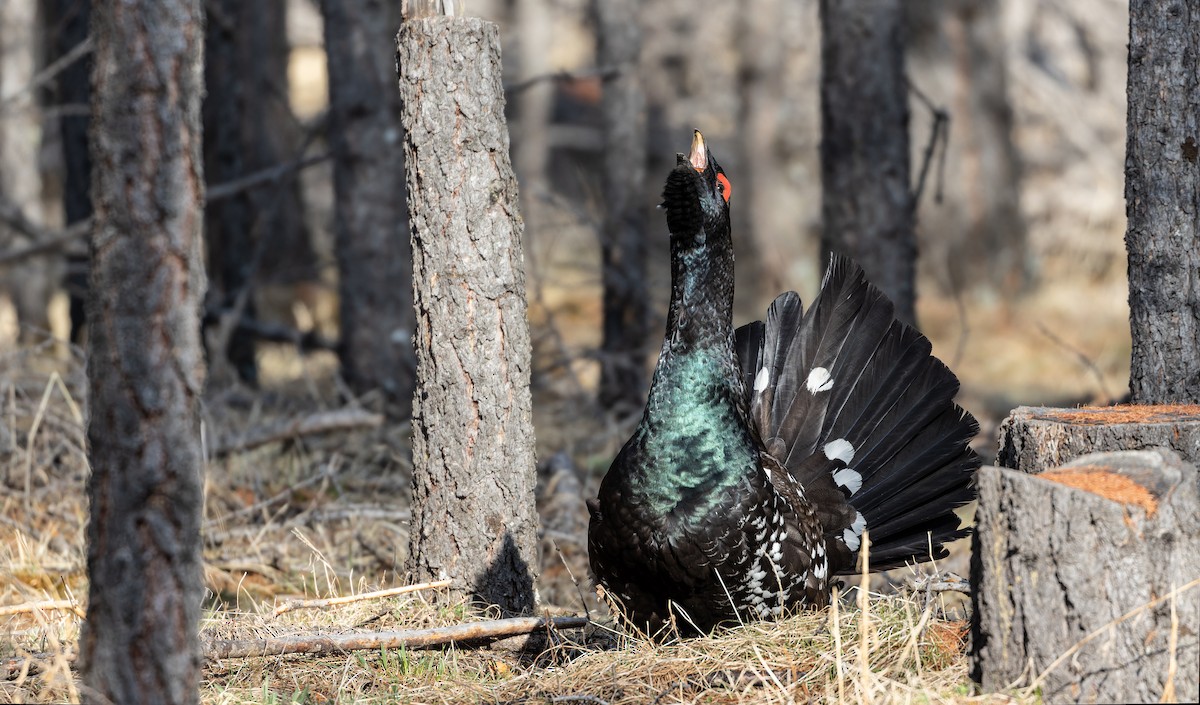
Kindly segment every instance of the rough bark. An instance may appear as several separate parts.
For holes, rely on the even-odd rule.
[[[212,183],[226,183],[294,159],[299,149],[300,131],[287,102],[286,0],[210,0],[205,3],[206,15],[204,130],[205,169]],[[213,308],[224,314],[235,307],[242,295],[242,317],[256,317],[255,297],[241,293],[256,283],[271,281],[282,283],[309,280],[315,276],[315,257],[308,237],[297,179],[292,175],[208,204],[206,216],[209,268],[214,297]],[[235,327],[224,354],[244,382],[257,382],[254,337]],[[216,361],[220,351],[209,351]]]
[[[47,101],[62,111],[57,119],[48,123],[49,130],[56,124],[62,157],[62,199],[65,225],[71,225],[87,220],[92,216],[91,185],[91,153],[89,144],[87,107],[91,100],[92,55],[89,54],[64,69],[48,92]],[[45,61],[48,65],[71,52],[88,39],[92,0],[41,0]],[[85,303],[87,298],[89,269],[86,246],[67,248],[65,286],[70,301],[71,339],[81,343],[86,321]]]
[[[1194,1],[1130,0],[1130,15],[1126,168],[1126,196],[1128,268],[1132,356],[1130,389],[1135,403],[1200,403],[1200,52],[1200,4]]]
[[[530,358],[517,186],[509,159],[497,26],[475,18],[437,18],[405,21],[397,39],[414,267],[414,291],[417,320],[417,385],[413,413],[413,514],[409,565],[418,579],[450,577],[458,588],[510,612],[527,612],[534,604],[533,582],[537,568],[534,443],[531,415]]]
[[[948,293],[967,288],[983,288],[1009,296],[1023,292],[1031,277],[1025,224],[1019,208],[1020,162],[1013,136],[1013,113],[1010,99],[1002,3],[991,0],[929,0],[904,4],[908,42],[909,74],[915,77],[917,86],[935,105],[950,112],[949,135],[945,144],[944,181],[932,169],[927,177],[921,202],[916,204],[922,269]],[[923,159],[933,118],[927,107],[914,102],[914,158]],[[945,195],[941,201],[934,200],[935,189]]]
[[[822,60],[821,99],[822,122],[821,161],[822,185],[822,269],[829,252],[840,252],[858,261],[868,276],[895,304],[897,317],[911,324],[915,319],[915,263],[914,204],[910,188],[909,117],[902,30],[903,16],[901,0],[820,0]]]
[[[1123,406],[1062,409],[1039,407],[1018,407],[1002,422],[999,432],[999,448],[997,464],[1029,473],[1036,473],[1061,465],[1087,453],[1162,447],[1170,448],[1192,463],[1200,463],[1200,406]]]
[[[339,273],[340,341],[338,351],[344,378],[357,394],[380,388],[400,418],[411,414],[415,362],[413,350],[412,262],[404,184],[405,174],[399,91],[395,88],[394,37],[401,20],[399,3],[381,3],[370,0],[325,0],[322,4],[328,60],[330,100],[330,135],[334,151],[335,233]]]
[[[1168,700],[1195,701],[1200,697],[1200,604],[1196,585],[1170,599],[1162,599],[1200,577],[1200,524],[1197,520],[1198,482],[1196,469],[1168,450],[1091,454],[1049,474],[1031,475],[997,467],[982,467],[978,479],[979,495],[972,565],[973,607],[973,676],[987,690],[1001,690],[1016,685],[1038,685],[1045,702],[1157,702],[1164,694]],[[1123,621],[1121,617],[1159,600]]]
[[[80,646],[83,683],[109,703],[197,703],[201,661],[198,634],[202,589],[200,526],[202,497],[199,407],[205,370],[199,335],[199,310],[206,283],[202,266],[203,180],[200,121],[203,33],[201,0],[127,0],[98,4],[94,12],[93,143],[95,221],[91,242],[92,270],[89,320],[90,478],[88,484],[91,513],[88,528],[89,603]]]
[[[604,134],[604,217],[601,236],[603,296],[603,314],[599,398],[608,408],[618,404],[639,408],[644,402],[647,388],[646,361],[651,302],[646,282],[646,224],[644,204],[646,180],[645,98],[637,68],[641,43],[641,27],[629,19],[635,17],[639,3],[632,0],[592,0],[592,10],[597,26],[597,65],[613,70],[603,81],[602,115]]]
[[[19,207],[23,215],[37,223],[43,222],[41,203],[42,178],[39,170],[38,149],[39,112],[36,105],[37,91],[25,91],[37,70],[37,4],[35,0],[7,0],[0,4],[0,96],[7,97],[0,111],[0,201]],[[11,301],[16,310],[21,339],[30,344],[44,340],[50,329],[48,311],[49,300],[57,287],[58,263],[55,258],[37,257],[14,266],[0,268],[0,294]],[[26,235],[0,223],[0,241],[10,247],[31,245],[33,241]]]

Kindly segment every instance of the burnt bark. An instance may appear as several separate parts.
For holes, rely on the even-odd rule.
[[[647,388],[646,359],[651,303],[646,283],[646,222],[644,204],[646,180],[646,135],[645,98],[637,68],[641,44],[641,26],[629,19],[636,16],[639,3],[632,0],[593,0],[592,9],[597,29],[597,65],[612,69],[603,81],[602,113],[604,136],[604,219],[601,233],[603,312],[599,398],[605,406],[625,405],[638,408],[644,403]]]
[[[1143,449],[1157,447],[1170,448],[1191,463],[1200,463],[1200,406],[1135,406],[1123,405],[1110,407],[1089,407],[1070,409],[1039,407],[1018,407],[1002,422],[999,432],[999,448],[997,464],[1029,473],[1036,473],[1067,463],[1082,455],[1095,452]]]
[[[380,388],[400,418],[411,414],[415,362],[413,348],[412,263],[404,180],[403,132],[400,123],[400,96],[395,84],[394,37],[401,20],[399,3],[381,3],[370,0],[325,0],[322,4],[328,60],[330,100],[330,137],[334,151],[335,233],[339,271],[340,341],[338,351],[344,378],[357,394]]]
[[[979,496],[972,562],[973,637],[972,642],[973,676],[987,691],[1034,685],[1048,703],[1195,701],[1200,697],[1200,601],[1196,584],[1169,598],[1200,576],[1200,528],[1195,513],[1198,487],[1196,469],[1168,450],[1089,454],[1052,473],[1032,475],[994,467],[982,467],[978,479]],[[1120,618],[1141,608],[1131,619]]]
[[[63,162],[62,195],[65,224],[69,226],[92,217],[91,182],[91,154],[88,131],[90,117],[86,110],[91,100],[92,55],[88,54],[64,69],[49,92],[48,101],[61,110],[57,123]],[[91,0],[41,0],[43,33],[45,44],[45,64],[50,64],[74,50],[88,38],[91,12]],[[88,258],[85,247],[68,249],[65,286],[70,302],[71,339],[81,343],[86,320],[85,304],[88,293]]]
[[[1130,320],[1132,340],[1131,391],[1135,403],[1200,403],[1200,52],[1200,6],[1195,2],[1161,2],[1157,0],[1131,0],[1127,91],[1126,204]]]
[[[909,323],[915,322],[915,266],[917,250],[914,229],[914,204],[910,184],[907,83],[904,69],[903,13],[901,0],[820,0],[822,60],[821,94],[822,138],[820,150],[822,181],[822,261],[835,251],[851,257],[861,265],[869,278],[895,303],[897,317]]]
[[[205,73],[206,91],[203,108],[205,170],[213,183],[227,183],[293,159],[298,154],[301,134],[287,101],[287,75],[286,0],[208,0],[206,7]],[[249,293],[257,282],[291,283],[315,278],[315,259],[304,218],[298,180],[292,175],[208,204],[205,223],[214,312],[229,314],[240,305],[242,317],[256,318],[255,298]],[[256,384],[255,338],[234,326],[225,351],[212,351],[215,375],[220,354],[231,363],[243,381]]]
[[[88,547],[89,593],[88,612],[80,642],[82,680],[91,691],[113,703],[197,703],[201,658],[198,630],[202,595],[200,528],[202,495],[199,409],[205,370],[199,332],[199,311],[205,287],[201,253],[204,191],[200,115],[203,38],[201,0],[125,0],[98,4],[94,12],[93,143],[95,218],[91,242],[92,263],[88,366],[90,410],[88,433],[90,456]]]
[[[409,565],[416,578],[453,578],[456,588],[510,612],[528,612],[534,604],[533,583],[537,569],[534,440],[531,416],[530,357],[517,185],[510,161],[496,25],[474,18],[411,19],[402,25],[397,41],[413,255],[416,317],[417,386],[413,412],[413,512]]]

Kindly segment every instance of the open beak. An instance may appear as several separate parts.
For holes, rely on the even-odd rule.
[[[702,173],[707,167],[708,151],[703,136],[699,130],[694,130],[694,135],[688,159],[693,168]]]

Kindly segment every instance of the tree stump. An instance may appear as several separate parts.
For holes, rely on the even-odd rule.
[[[1105,451],[1132,450],[1156,447],[1170,447],[1190,463],[1200,464],[1200,405],[1120,405],[1116,406],[1067,409],[1040,407],[1017,407],[1000,426],[998,465],[1034,474],[1064,464],[1084,454]]]
[[[1196,468],[1168,449],[1087,454],[1058,469],[1034,475],[998,467],[983,467],[978,475],[979,503],[972,561],[973,607],[973,678],[989,691],[1030,684],[1040,688],[1046,702],[1156,702],[1162,697],[1187,701],[1200,700],[1200,585],[1200,531],[1197,519],[1198,481]]]

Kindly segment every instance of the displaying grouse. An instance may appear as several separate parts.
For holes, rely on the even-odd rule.
[[[589,551],[593,574],[635,625],[654,631],[673,614],[680,629],[708,630],[718,624],[778,616],[789,607],[826,605],[834,575],[855,573],[863,533],[869,531],[870,568],[881,570],[945,555],[944,543],[968,535],[953,510],[974,498],[972,478],[981,461],[966,445],[979,429],[975,419],[952,402],[959,383],[920,333],[895,319],[893,305],[846,257],[833,256],[815,303],[805,312],[796,293],[781,294],[771,305],[765,320],[732,329],[734,267],[729,218],[730,182],[696,130],[689,155],[681,155],[666,182],[663,203],[671,236],[672,290],[666,331],[643,418],[604,476],[597,500],[590,501]]]

